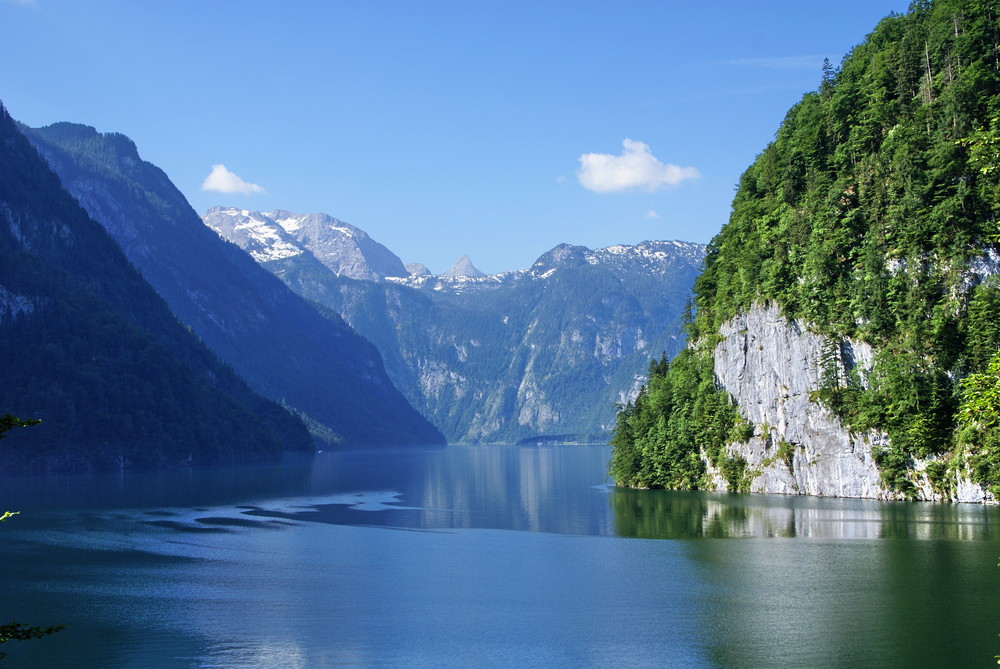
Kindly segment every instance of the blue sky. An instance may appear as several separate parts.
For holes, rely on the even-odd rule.
[[[217,204],[260,210],[322,211],[362,228],[408,262],[422,262],[438,273],[464,253],[487,273],[525,267],[561,241],[596,248],[657,238],[708,242],[726,221],[738,176],[771,139],[789,107],[818,84],[824,56],[835,64],[885,16],[906,10],[909,0],[773,1],[767,3],[643,1],[600,2],[378,1],[1,0],[0,98],[13,117],[32,126],[70,120],[132,137],[143,158],[161,167],[200,213]]]

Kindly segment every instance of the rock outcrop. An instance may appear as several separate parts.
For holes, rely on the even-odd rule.
[[[754,426],[754,436],[746,442],[728,445],[729,453],[745,458],[752,479],[751,492],[887,499],[899,499],[899,494],[888,489],[882,481],[872,451],[888,444],[887,436],[881,432],[852,433],[832,411],[810,396],[824,385],[832,363],[837,377],[843,380],[852,369],[863,384],[871,367],[874,352],[868,344],[847,339],[831,342],[828,338],[810,331],[799,322],[785,318],[775,305],[757,305],[727,322],[719,331],[723,338],[713,351],[716,380],[736,400],[741,415]],[[964,476],[955,477],[946,493],[933,487],[924,472],[929,461],[914,462],[912,479],[919,499],[940,501],[995,502],[993,496]],[[726,489],[726,481],[717,471],[710,476],[718,489]]]

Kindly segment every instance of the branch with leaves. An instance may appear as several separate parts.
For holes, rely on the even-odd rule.
[[[0,626],[0,644],[10,641],[21,641],[41,638],[54,633],[63,629],[64,625],[44,627],[29,627],[23,623],[12,622]],[[26,427],[38,424],[41,420],[33,419],[20,419],[10,414],[5,414],[0,419],[0,440],[6,432],[16,427]],[[20,512],[4,511],[0,516],[0,522],[7,520]],[[0,651],[0,660],[7,655]]]

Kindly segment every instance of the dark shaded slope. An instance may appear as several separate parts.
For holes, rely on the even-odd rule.
[[[378,351],[337,317],[325,318],[237,249],[206,228],[164,173],[140,158],[132,141],[119,134],[101,134],[86,126],[64,123],[25,131],[83,207],[108,230],[136,266],[169,304],[174,313],[257,391],[302,413],[316,437],[345,446],[380,446],[443,443],[443,436],[409,405],[387,378]]]
[[[19,432],[3,442],[2,465],[10,468],[31,465],[61,468],[156,466],[186,462],[233,462],[275,457],[284,450],[309,449],[311,445],[302,423],[278,406],[253,394],[238,378],[176,321],[163,301],[128,262],[116,244],[61,187],[59,181],[0,106],[0,406],[6,412],[44,420],[41,426]]]

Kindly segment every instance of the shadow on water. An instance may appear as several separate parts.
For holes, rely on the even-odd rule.
[[[601,482],[608,451],[602,447],[539,447],[463,446],[427,452],[399,453],[390,458],[380,452],[340,454],[317,458],[310,472],[309,488],[314,491],[328,491],[326,498],[318,495],[293,506],[269,504],[246,508],[245,515],[338,525],[354,525],[423,530],[495,529],[566,534],[610,536],[614,533],[604,495],[592,484]]]

